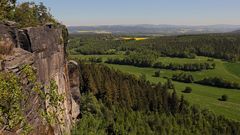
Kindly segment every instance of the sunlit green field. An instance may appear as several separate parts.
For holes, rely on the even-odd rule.
[[[226,69],[230,71],[231,73],[236,75],[236,76],[240,77],[240,63],[225,63],[224,66],[225,64]]]
[[[233,69],[235,71],[230,70],[227,68],[225,68],[226,63],[229,64],[226,62],[224,62],[220,60],[215,59],[214,62],[216,65],[216,69],[212,70],[208,70],[193,72],[185,72],[192,74],[194,76],[195,80],[200,80],[206,77],[220,77],[230,81],[239,82],[240,82],[240,77],[236,75],[238,71],[239,73],[240,65],[238,69],[237,68]],[[207,62],[207,58],[205,57],[197,57],[197,59],[189,59],[171,58],[163,58],[166,62],[167,64],[167,62],[184,63],[195,63],[197,61],[204,63],[202,62]],[[181,72],[183,71],[162,70],[164,76],[170,77],[174,74]],[[233,72],[237,72],[235,74],[231,73]]]
[[[185,72],[193,75],[195,80],[197,81],[202,79],[206,77],[220,77],[230,81],[239,82],[240,82],[240,64],[233,64],[234,66],[233,65],[232,67],[232,63],[225,62],[221,60],[215,58],[213,62],[216,64],[216,69],[212,70],[199,71],[195,72]],[[160,61],[164,63],[177,63],[181,64],[188,63],[201,63],[208,62],[208,59],[210,58],[204,57],[199,56],[194,59],[180,58],[179,58],[159,57],[157,61]],[[103,61],[105,61],[109,58],[123,58],[124,56],[123,54],[120,54],[116,55],[73,55],[70,57],[75,58],[87,59],[93,57],[98,57],[102,58]],[[176,74],[184,71],[165,70],[163,68],[161,71],[162,75],[166,77],[171,78],[173,74]]]
[[[196,104],[201,106],[202,108],[206,108],[216,113],[216,114],[223,115],[229,118],[240,121],[240,90],[230,89],[219,88],[200,85],[198,84],[189,84],[177,82],[174,82],[178,95],[182,95],[183,94],[186,99],[192,104]],[[132,66],[114,65],[110,65],[108,64],[109,67],[113,67],[114,69],[118,69],[124,72],[134,74],[138,76],[144,73],[149,81],[154,83],[166,81],[164,78],[160,78],[152,77],[152,76],[156,70],[157,69],[149,68],[140,68]],[[219,101],[218,99],[222,94],[226,94],[229,96],[229,100],[226,102]],[[186,94],[181,92],[186,86],[190,86],[193,90],[191,94]],[[164,73],[163,76],[165,76]],[[172,71],[167,71],[170,72]]]

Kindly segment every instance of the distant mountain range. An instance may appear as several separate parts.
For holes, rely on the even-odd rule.
[[[156,25],[143,24],[139,25],[111,25],[91,26],[69,26],[68,28],[71,34],[72,33],[104,33],[123,34],[149,34],[168,35],[173,35],[188,34],[192,34],[211,33],[223,33],[235,31],[240,29],[240,25],[217,25],[201,26],[197,26],[177,25]]]

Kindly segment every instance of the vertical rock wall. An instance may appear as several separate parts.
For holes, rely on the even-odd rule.
[[[4,24],[0,24],[0,71],[9,71],[18,74],[21,70],[21,65],[31,65],[36,69],[38,81],[42,83],[45,86],[49,86],[51,80],[55,80],[58,87],[58,93],[64,95],[64,100],[61,105],[61,108],[64,110],[62,114],[58,116],[58,120],[63,124],[59,124],[51,126],[46,126],[46,123],[44,123],[42,118],[34,110],[38,108],[48,109],[48,101],[43,101],[36,95],[33,96],[32,102],[26,103],[30,105],[33,111],[28,120],[30,122],[34,129],[31,134],[70,134],[71,127],[79,114],[79,102],[76,96],[80,97],[80,93],[77,93],[79,90],[78,76],[71,73],[77,73],[77,65],[72,67],[70,73],[69,68],[68,63],[66,59],[64,39],[62,33],[62,27],[54,27],[50,25],[19,30],[12,26],[8,26]],[[69,78],[69,72],[71,75],[74,78]],[[46,88],[42,89],[47,92]],[[74,94],[75,98],[71,95]]]

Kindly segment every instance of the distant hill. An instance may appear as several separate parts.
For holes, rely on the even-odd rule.
[[[240,30],[237,30],[230,33],[240,34]]]
[[[149,34],[168,35],[172,35],[189,34],[193,34],[212,33],[223,33],[235,31],[240,29],[240,25],[217,25],[201,26],[197,26],[177,25],[156,25],[143,24],[139,25],[111,25],[91,26],[69,26],[68,28],[71,34],[72,33],[104,33],[123,34]]]

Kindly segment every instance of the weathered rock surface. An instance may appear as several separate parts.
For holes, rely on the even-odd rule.
[[[78,68],[77,63],[72,62],[68,63],[66,59],[64,39],[63,40],[62,29],[61,27],[55,28],[47,26],[36,27],[32,28],[28,28],[21,30],[16,29],[14,26],[9,26],[4,24],[0,24],[0,71],[10,71],[18,74],[21,70],[22,65],[32,65],[36,69],[38,81],[45,85],[45,86],[49,85],[51,79],[55,80],[58,87],[58,93],[64,95],[64,101],[61,105],[64,111],[58,118],[63,124],[51,126],[46,125],[43,120],[39,115],[36,110],[39,108],[47,109],[47,106],[43,106],[42,102],[46,102],[48,101],[43,101],[36,95],[31,95],[31,93],[28,93],[31,98],[30,102],[26,103],[31,107],[27,108],[29,114],[27,118],[28,122],[32,125],[34,129],[31,133],[36,135],[41,134],[69,134],[72,126],[79,114],[80,94],[79,87]],[[10,133],[12,134],[18,134],[17,133]]]
[[[80,113],[80,110],[77,108],[80,108],[80,96],[81,96],[79,88],[80,84],[79,77],[80,76],[78,63],[74,61],[69,61],[68,65],[70,81],[70,85],[72,97],[74,101],[72,105],[73,105],[72,115],[74,120],[76,120],[78,117]]]

